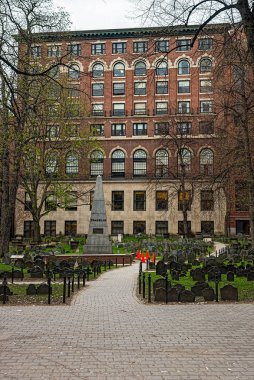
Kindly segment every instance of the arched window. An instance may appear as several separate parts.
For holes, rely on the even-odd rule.
[[[78,65],[76,64],[72,64],[68,69],[68,75],[69,79],[78,80],[79,80],[80,76],[80,69]]]
[[[113,70],[113,76],[116,77],[125,77],[125,67],[123,63],[119,62],[115,64]]]
[[[111,173],[112,177],[124,177],[125,175],[125,155],[123,151],[118,149],[113,152],[111,158]]]
[[[202,149],[200,153],[200,173],[204,175],[212,175],[213,173],[213,168],[214,154],[212,150],[208,148],[204,148],[206,149]]]
[[[156,177],[164,177],[168,176],[168,168],[169,156],[167,150],[163,149],[161,149],[156,152],[155,161],[155,169]]]
[[[133,159],[133,175],[136,176],[146,176],[147,172],[147,155],[145,151],[140,149],[134,152]]]
[[[99,63],[97,63],[93,65],[92,72],[92,76],[95,78],[99,77],[103,77],[104,75],[104,68],[103,64]]]
[[[96,177],[99,175],[103,176],[103,161],[104,159],[102,151],[96,150],[92,152],[90,158],[90,173],[91,177]]]
[[[209,58],[202,58],[200,61],[200,73],[204,73],[211,72],[212,70],[212,60]]]
[[[78,155],[75,153],[69,153],[66,157],[66,161],[65,170],[66,174],[70,175],[73,174],[78,174],[79,168],[79,162]]]
[[[184,59],[183,59],[179,61],[178,66],[178,73],[179,75],[186,74],[190,74],[190,64],[188,60]]]
[[[181,173],[185,173],[190,171],[191,169],[191,153],[188,148],[183,148],[179,150],[178,155],[178,172]]]
[[[57,175],[58,173],[58,158],[55,153],[54,155],[53,153],[51,154],[49,154],[46,159],[46,165],[45,170],[46,176],[51,177],[53,177]]]
[[[166,61],[161,61],[157,63],[156,68],[156,75],[164,76],[168,75],[168,65]]]
[[[138,62],[135,64],[134,73],[135,76],[146,76],[147,74],[147,70],[145,62],[141,62],[143,61],[139,62]]]

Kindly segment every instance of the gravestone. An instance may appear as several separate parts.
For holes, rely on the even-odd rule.
[[[168,302],[178,302],[179,300],[179,293],[180,293],[177,288],[174,287],[174,288],[169,289],[168,294]]]
[[[29,295],[36,295],[37,293],[36,287],[35,284],[29,284],[26,290],[26,294]]]
[[[160,287],[155,289],[155,299],[154,297],[155,302],[165,302],[166,298],[166,292],[165,288]]]
[[[205,282],[200,282],[196,283],[193,287],[192,285],[191,290],[195,295],[196,296],[203,296],[203,293],[202,293],[204,289],[209,287],[209,285]]]
[[[234,301],[238,301],[238,289],[234,287],[231,285],[227,285],[220,289],[221,299],[227,301],[225,300]]]
[[[165,276],[167,271],[165,263],[162,261],[158,261],[156,265],[156,275],[158,275]]]
[[[182,302],[195,302],[195,294],[192,292],[188,290],[183,290],[185,291],[181,291],[179,295],[179,301]]]
[[[205,280],[205,273],[203,269],[198,268],[194,269],[191,273],[191,274],[193,281],[204,282]]]
[[[254,271],[252,271],[248,273],[247,277],[247,281],[254,281]]]
[[[164,279],[160,279],[156,280],[153,284],[153,293],[155,294],[156,289],[160,288],[164,288],[165,289],[166,284],[166,280]]]
[[[30,274],[31,278],[43,278],[43,273],[42,269],[38,266],[36,266],[30,269]]]
[[[42,284],[40,284],[37,288],[37,294],[40,295],[47,295],[48,293],[49,285],[48,285],[44,283]],[[52,294],[52,288],[51,286],[51,291],[50,291]]]
[[[13,273],[13,278],[16,279],[23,279],[24,277],[23,272],[18,270],[14,270]]]
[[[210,288],[206,288],[202,290],[202,294],[204,298],[204,301],[214,301],[215,299],[215,294],[214,289]]]
[[[106,216],[106,211],[104,197],[103,189],[102,180],[101,176],[97,176],[93,202],[92,207],[88,236],[84,248],[84,253],[89,254],[112,254],[112,245],[109,239],[108,228]]]

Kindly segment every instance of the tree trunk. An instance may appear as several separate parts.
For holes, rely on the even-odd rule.
[[[37,217],[33,218],[33,225],[34,229],[33,240],[34,243],[41,243],[42,239],[41,241],[40,225],[40,221]]]

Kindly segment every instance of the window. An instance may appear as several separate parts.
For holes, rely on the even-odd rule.
[[[201,50],[205,51],[208,50],[212,49],[213,43],[213,39],[209,38],[200,38],[198,41],[198,49]]]
[[[146,41],[137,41],[139,42],[134,42],[133,45],[133,52],[136,53],[142,53],[147,52],[148,48],[148,42]]]
[[[181,40],[176,40],[176,51],[187,51],[191,49],[191,40],[189,39],[183,39]]]
[[[124,192],[122,191],[112,191],[112,208],[111,206],[112,211],[123,211],[124,209]]]
[[[68,69],[68,75],[69,79],[75,80],[79,80],[80,76],[80,70],[78,65],[76,64],[72,64]]]
[[[58,172],[58,160],[56,156],[54,155],[49,155],[46,159],[46,169],[45,167],[46,176],[56,176]]]
[[[187,148],[183,148],[179,150],[178,155],[178,172],[181,173],[185,173],[191,170],[191,153]]]
[[[65,235],[68,236],[76,236],[77,232],[77,221],[65,221]]]
[[[167,40],[159,40],[161,41],[156,41],[155,44],[155,51],[158,52],[168,52],[169,50],[169,41]]]
[[[113,116],[124,116],[125,114],[125,103],[113,103]]]
[[[123,63],[119,62],[115,64],[113,68],[113,76],[116,77],[125,77],[125,67]]]
[[[200,93],[211,93],[212,91],[212,81],[210,80],[200,80]]]
[[[199,133],[202,134],[213,134],[214,132],[214,123],[211,121],[203,121],[199,123]]]
[[[156,203],[155,207],[156,211],[161,211],[168,210],[168,192],[166,191],[156,191]]]
[[[208,73],[212,71],[212,62],[210,58],[202,58],[200,61],[200,73]]]
[[[145,115],[147,112],[146,107],[146,103],[134,103],[134,114],[137,115]]]
[[[53,125],[51,125],[46,127],[46,137],[49,139],[53,139],[59,137],[59,126]]]
[[[133,197],[134,195],[133,202],[133,207],[134,211],[145,211],[146,209],[146,192],[144,191],[134,191]]]
[[[68,96],[71,98],[75,98],[80,96],[80,89],[79,85],[71,85],[68,90]]]
[[[183,59],[179,61],[178,66],[178,74],[181,75],[186,75],[190,74],[190,65],[188,60],[184,59]]]
[[[67,46],[67,50],[68,54],[72,55],[73,56],[80,56],[81,54],[81,44],[72,44]]]
[[[209,113],[213,112],[212,101],[206,100],[202,101],[200,101],[200,112],[203,113]]]
[[[50,45],[52,46],[48,46],[48,57],[59,57],[61,54],[61,47],[58,45]]]
[[[137,62],[135,65],[134,71],[134,75],[137,76],[146,76],[147,72],[146,66],[145,62]]]
[[[248,211],[249,209],[249,202],[248,187],[248,183],[244,181],[236,181],[235,186],[235,207],[236,211]]]
[[[146,222],[144,221],[133,221],[133,233],[134,235],[141,234],[146,234]]]
[[[93,65],[92,72],[92,77],[94,78],[103,77],[104,75],[104,68],[103,64],[99,63],[97,63]]]
[[[190,93],[190,81],[188,80],[179,80],[178,83],[178,91],[179,95],[181,93]]]
[[[104,136],[104,124],[92,124],[90,127],[90,131],[93,136]]]
[[[155,161],[155,171],[156,177],[167,177],[168,175],[169,156],[168,152],[164,149],[161,149],[156,152]]]
[[[190,112],[190,101],[179,101],[178,104],[178,113],[183,114],[189,114]]]
[[[66,198],[65,203],[66,201],[65,210],[70,211],[76,211],[77,209],[77,192],[75,191],[71,191],[66,193]]]
[[[192,131],[192,124],[189,122],[179,122],[181,123],[177,123],[177,134],[180,135],[190,135]]]
[[[56,235],[56,221],[44,221],[44,235],[48,237],[55,237]]]
[[[111,235],[115,235],[122,234],[123,236],[124,232],[124,221],[111,221]]]
[[[200,153],[200,173],[204,175],[212,175],[213,173],[213,163],[214,155],[212,150],[207,148],[206,149],[202,149]]]
[[[136,136],[143,135],[147,135],[147,123],[134,123],[133,126],[133,135]],[[137,151],[140,152],[144,152],[142,151]]]
[[[181,235],[185,235],[184,230],[184,225],[183,221],[178,221],[178,234]],[[187,233],[189,237],[191,234],[191,221],[187,221]]]
[[[80,102],[77,101],[73,102],[75,101],[66,104],[64,111],[65,115],[65,117],[70,118],[74,118],[79,117],[80,113]]]
[[[34,58],[40,57],[41,55],[41,46],[32,46],[30,51],[30,55]]]
[[[119,42],[115,43],[112,43],[112,54],[125,53],[126,53],[126,42]]]
[[[115,150],[112,154],[111,161],[111,176],[114,177],[124,177],[125,175],[125,156],[124,152],[118,149],[119,150]]]
[[[49,76],[52,78],[56,79],[59,78],[60,74],[59,66],[55,66],[57,67],[52,67],[49,72]]]
[[[96,103],[98,104],[93,104],[92,107],[92,112],[93,116],[103,116],[104,114],[104,104],[102,103],[100,104]]]
[[[106,50],[105,47],[105,43],[95,43],[97,44],[92,44],[91,47],[91,53],[92,55],[96,55],[105,54]]]
[[[112,124],[111,127],[111,136],[125,136],[125,124]]]
[[[147,172],[147,156],[146,152],[140,149],[134,152],[133,159],[133,175],[136,176],[146,176]]]
[[[68,128],[68,136],[71,137],[75,137],[79,136],[79,125],[73,124],[71,125],[69,125]]]
[[[79,159],[77,154],[75,153],[69,153],[66,157],[66,164],[65,171],[67,175],[69,175],[78,174],[79,168]]]
[[[159,76],[164,76],[168,75],[168,65],[166,61],[161,61],[157,63],[156,68],[156,75]]]
[[[214,194],[212,190],[201,190],[201,195],[200,193],[201,201],[200,207],[201,211],[213,211],[214,209]]]
[[[32,202],[30,197],[28,193],[26,191],[25,193],[25,199],[24,210],[27,211],[31,211],[32,209]]]
[[[189,190],[185,190],[185,197],[183,197],[183,193],[182,191],[178,191],[178,211],[183,211],[185,205],[186,210],[189,211],[191,210],[191,206],[190,199],[191,194]]]
[[[96,177],[99,175],[103,176],[103,160],[104,162],[103,153],[100,151],[96,150],[91,153],[90,160],[90,173],[91,177]]]
[[[168,81],[156,81],[156,94],[167,94],[168,92]]]
[[[160,123],[155,123],[155,135],[167,135],[169,132],[169,123],[167,122],[158,122]]]
[[[146,95],[146,82],[135,82],[134,85],[134,95]]]
[[[124,95],[125,93],[125,83],[113,83],[113,95]]]
[[[104,94],[104,84],[102,83],[93,83],[92,86],[92,96],[103,96]]]
[[[155,231],[156,235],[164,235],[168,234],[168,221],[156,221],[155,224]]]
[[[201,221],[201,233],[205,234],[214,235],[214,221]]]
[[[29,239],[33,238],[34,232],[34,226],[33,221],[24,221],[24,238],[28,238]]]
[[[45,201],[45,210],[48,211],[56,211],[57,209],[57,200],[56,195],[52,192],[47,192],[46,198]]]
[[[167,114],[168,112],[168,102],[156,102],[156,115]]]

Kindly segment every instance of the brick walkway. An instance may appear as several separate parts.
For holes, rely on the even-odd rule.
[[[114,271],[108,272],[80,292],[72,306],[54,306],[0,307],[0,340],[1,344],[0,363],[0,379],[10,380],[50,379],[48,380],[77,379],[150,379],[167,379],[171,380],[178,379],[209,380],[254,379],[254,304],[144,305],[136,300],[135,287],[138,270],[138,264],[131,267],[120,268]]]

